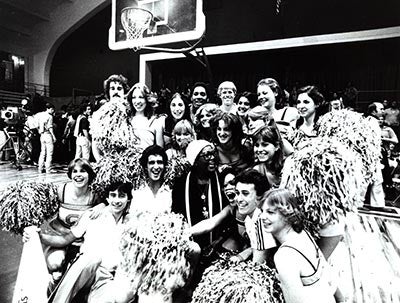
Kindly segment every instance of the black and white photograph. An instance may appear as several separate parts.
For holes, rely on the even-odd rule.
[[[399,0],[299,0],[0,0],[0,303],[399,303],[400,299],[400,4]]]

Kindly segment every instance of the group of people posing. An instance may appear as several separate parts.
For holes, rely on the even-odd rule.
[[[248,92],[238,93],[233,82],[227,81],[220,84],[217,91],[221,104],[209,103],[208,87],[203,83],[196,83],[191,90],[190,99],[179,93],[174,93],[166,105],[166,113],[156,114],[157,102],[145,84],[137,83],[129,89],[126,78],[120,75],[112,75],[104,83],[106,99],[90,120],[91,141],[85,143],[99,163],[112,154],[119,153],[123,157],[124,151],[132,147],[140,154],[139,162],[146,177],[144,183],[137,187],[126,180],[111,180],[101,195],[92,191],[91,183],[96,179],[94,169],[86,159],[77,158],[69,164],[68,175],[71,181],[58,189],[60,207],[58,216],[39,232],[44,247],[48,268],[52,278],[49,288],[51,302],[73,302],[78,298],[92,302],[175,302],[186,302],[190,299],[192,292],[204,277],[204,271],[223,254],[227,254],[232,262],[254,262],[276,268],[285,302],[342,302],[346,299],[334,282],[327,261],[343,237],[344,225],[341,220],[330,222],[320,230],[316,240],[307,230],[298,200],[284,187],[281,178],[286,165],[290,165],[290,155],[316,136],[316,124],[323,111],[341,109],[342,105],[338,100],[326,101],[316,86],[305,86],[297,91],[296,108],[285,105],[286,96],[276,80],[269,77],[258,82],[256,97]],[[170,213],[180,213],[188,223],[194,242],[186,248],[186,258],[192,268],[184,286],[162,285],[158,291],[133,291],[132,281],[118,274],[121,255],[119,248],[122,229],[131,220],[138,220],[140,213]],[[186,162],[188,169],[171,178],[171,164],[177,159]],[[29,234],[25,233],[25,241],[29,240]]]

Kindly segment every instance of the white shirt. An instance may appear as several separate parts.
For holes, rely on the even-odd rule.
[[[277,246],[276,242],[271,233],[267,232],[260,218],[261,210],[257,207],[252,216],[246,216],[245,221],[245,225],[246,231],[249,237],[250,241],[251,248],[258,250],[265,250]]]
[[[114,256],[119,254],[119,239],[120,241],[123,226],[122,221],[116,222],[114,217],[111,212],[109,206],[106,206],[99,217],[95,219],[89,219],[90,212],[84,213],[76,225],[72,226],[71,229],[72,234],[77,238],[84,237],[84,241],[79,252],[104,259],[106,257]]]
[[[157,213],[167,212],[171,212],[172,198],[172,194],[171,189],[167,186],[163,184],[155,195],[153,193],[150,187],[146,184],[137,190],[132,191],[132,200],[130,209],[130,213],[141,212],[145,211]]]

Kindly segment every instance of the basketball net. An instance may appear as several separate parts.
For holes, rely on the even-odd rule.
[[[131,47],[135,51],[137,51],[143,47],[142,41],[143,33],[148,29],[153,18],[153,16],[151,12],[147,10],[141,8],[133,7],[127,7],[122,10],[121,15],[121,22],[126,34],[127,41],[131,42]]]

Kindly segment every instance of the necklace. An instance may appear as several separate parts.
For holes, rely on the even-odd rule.
[[[205,219],[209,218],[209,212],[207,208],[207,200],[206,202],[208,187],[208,182],[206,183],[198,183],[198,187],[201,195],[200,194],[200,198],[202,202],[202,214]]]

